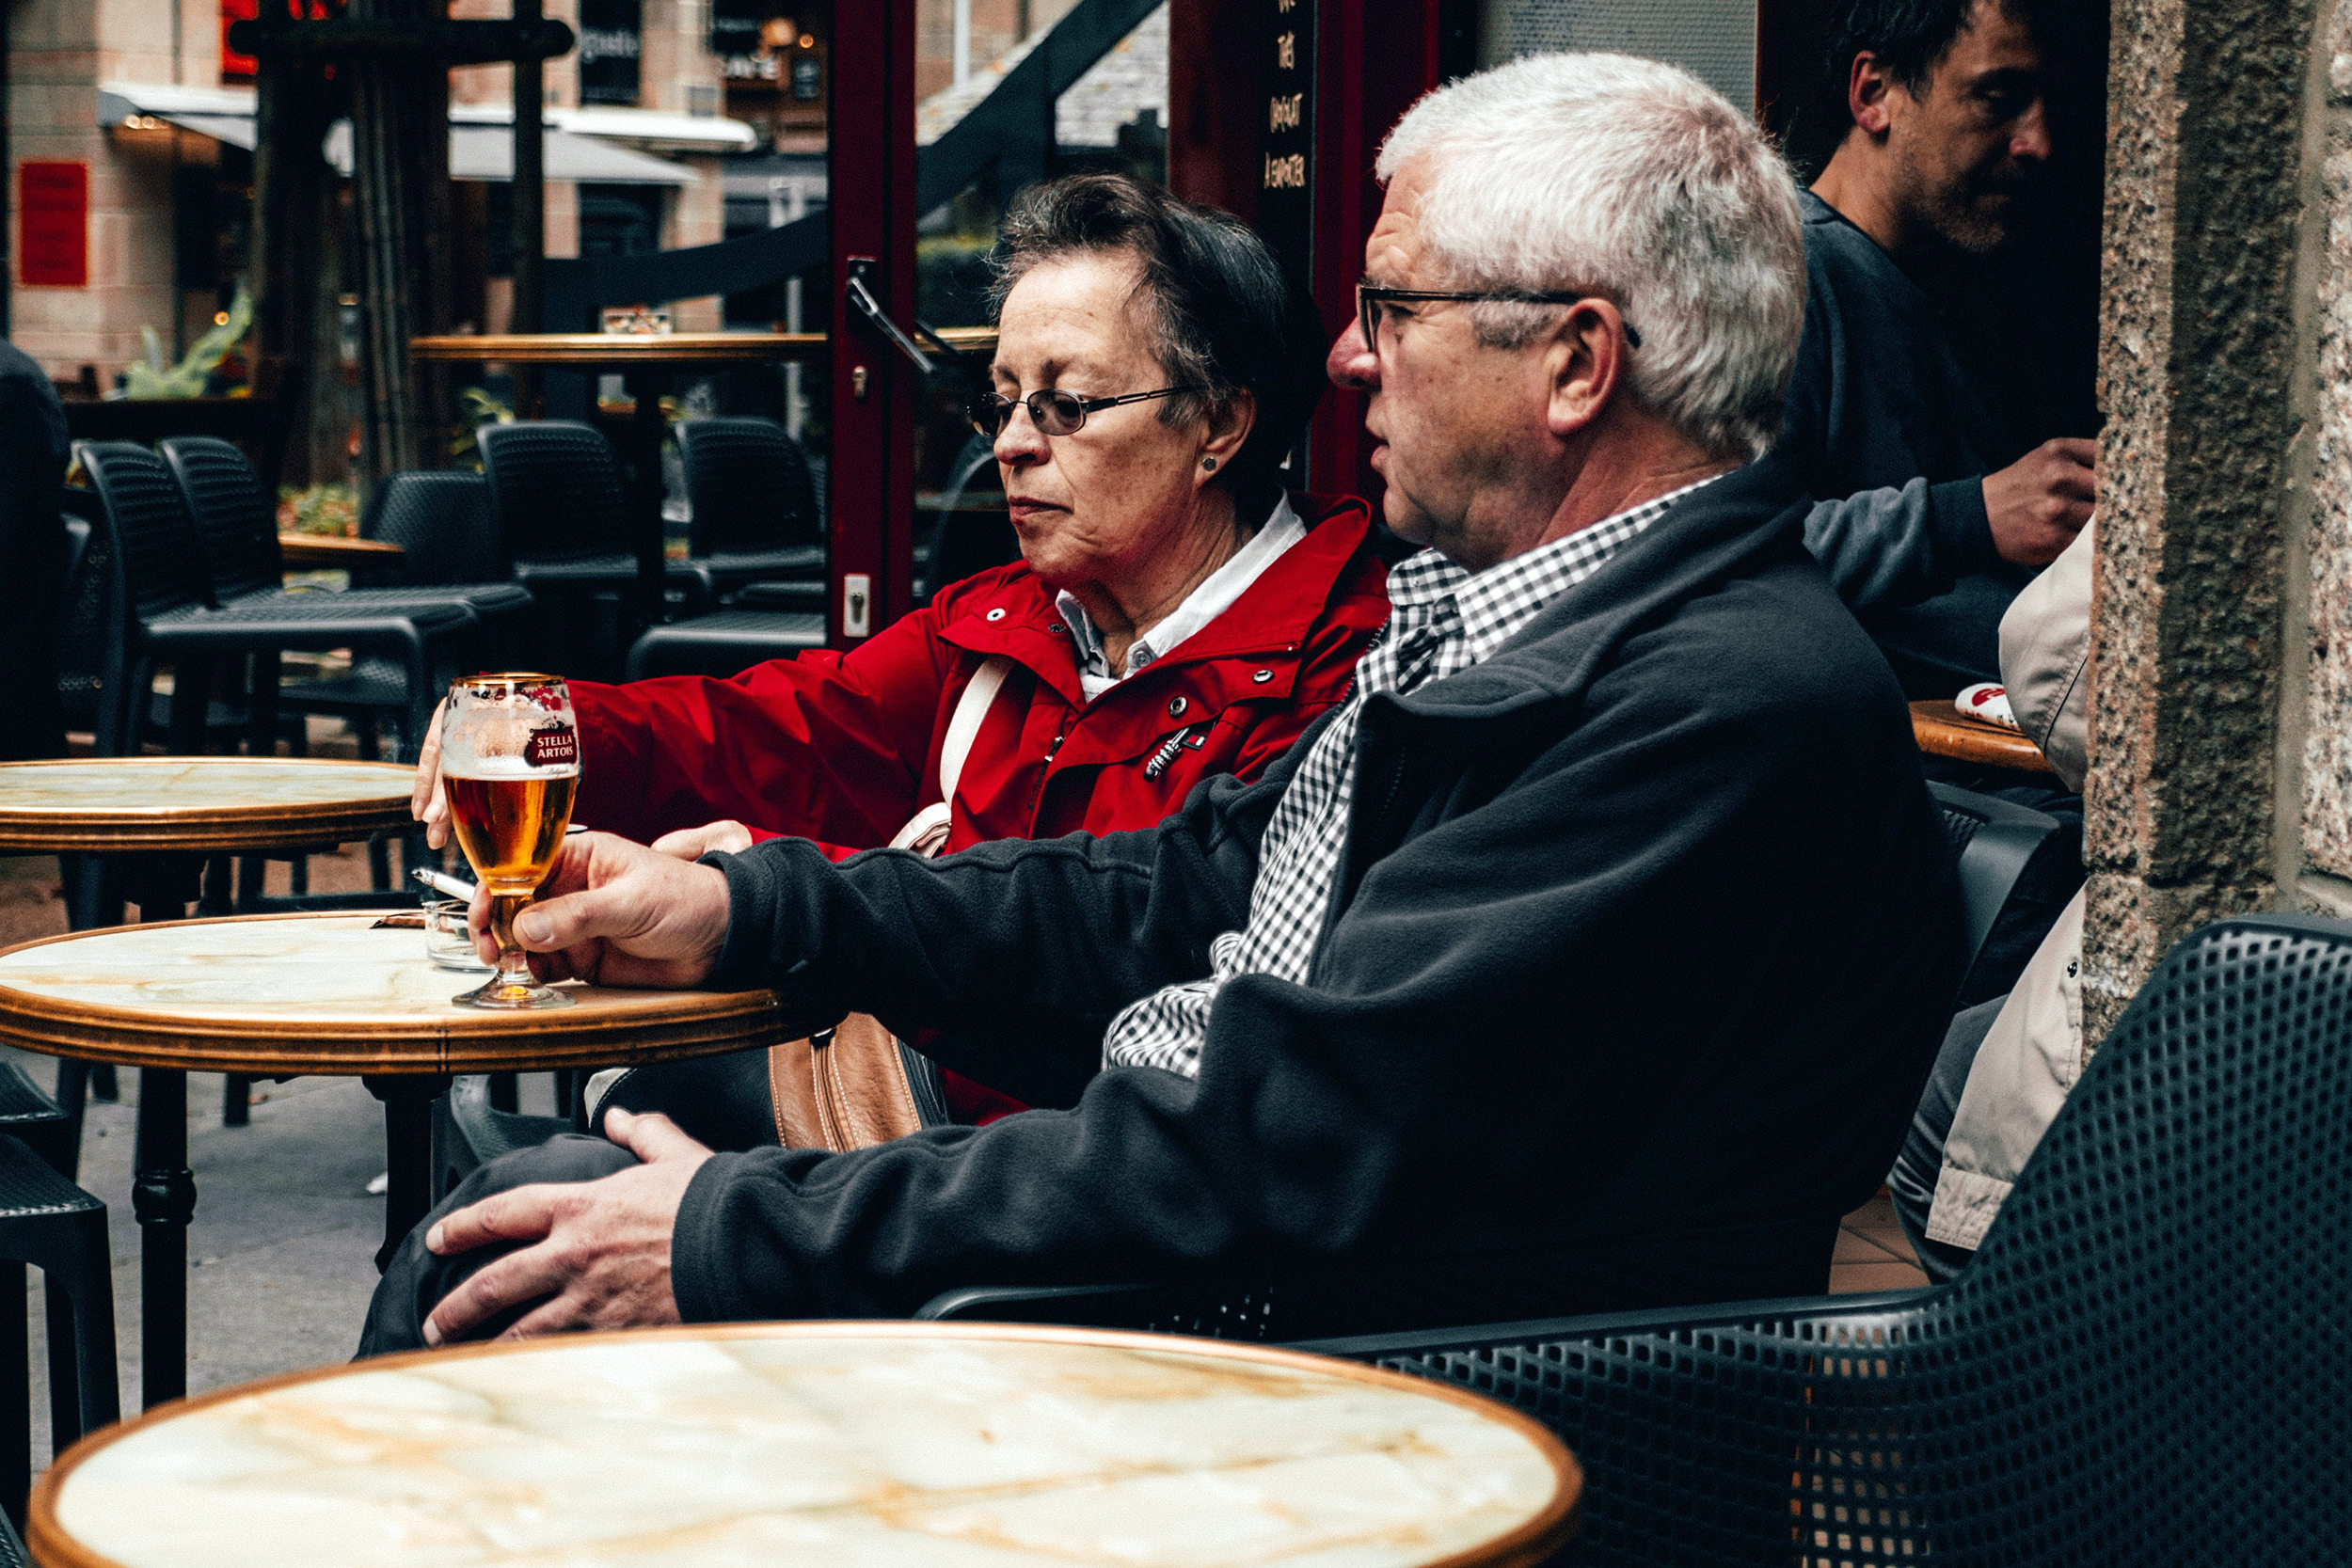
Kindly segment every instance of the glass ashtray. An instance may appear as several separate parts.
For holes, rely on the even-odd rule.
[[[480,974],[486,973],[493,967],[480,960],[468,927],[468,900],[447,899],[426,903],[422,908],[427,953],[433,964],[453,971]]]

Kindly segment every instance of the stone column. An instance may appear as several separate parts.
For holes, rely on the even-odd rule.
[[[2090,883],[2083,993],[2087,1039],[2099,1040],[2163,954],[2185,931],[2220,915],[2302,900],[2296,806],[2300,718],[2286,703],[2302,677],[2287,665],[2292,622],[2301,623],[2304,487],[2296,483],[2298,428],[2313,399],[2309,281],[2298,281],[2313,85],[2314,0],[2114,0],[2111,53],[2102,369],[2102,499],[2094,605],[2092,767],[2086,792]]]

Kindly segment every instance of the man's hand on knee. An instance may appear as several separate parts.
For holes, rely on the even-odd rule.
[[[671,1238],[679,1206],[694,1174],[712,1152],[662,1116],[613,1110],[604,1119],[609,1137],[640,1157],[642,1164],[589,1183],[525,1185],[446,1215],[426,1236],[426,1248],[444,1258],[503,1241],[529,1243],[480,1269],[441,1301],[423,1323],[423,1338],[431,1346],[466,1338],[493,1318],[533,1302],[540,1303],[504,1330],[501,1338],[518,1338],[563,1330],[620,1328],[679,1322],[671,1278]]]

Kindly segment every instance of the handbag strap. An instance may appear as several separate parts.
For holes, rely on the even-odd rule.
[[[1010,669],[1010,661],[1000,655],[985,659],[961,694],[945,736],[940,764],[942,800],[915,814],[890,841],[891,848],[912,848],[925,855],[936,855],[946,841],[961,773],[988,710]]]

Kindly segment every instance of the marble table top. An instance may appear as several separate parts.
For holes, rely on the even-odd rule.
[[[79,759],[0,764],[0,848],[25,850],[226,850],[278,843],[331,843],[405,826],[414,770],[395,765],[323,759],[176,756]]]
[[[814,1323],[752,1325],[556,1338],[412,1355],[270,1381],[169,1407],[86,1440],[43,1477],[32,1498],[30,1548],[46,1568],[459,1568],[464,1565],[660,1568],[1119,1563],[1142,1568],[1398,1568],[1408,1563],[1534,1563],[1565,1539],[1580,1481],[1572,1459],[1534,1421],[1454,1386],[1260,1347],[1158,1337],[987,1324]]]
[[[508,1012],[455,1007],[451,999],[481,980],[431,963],[421,928],[377,927],[377,914],[259,916],[145,924],[46,939],[0,951],[0,1038],[30,1049],[138,1066],[256,1072],[459,1072],[618,1064],[742,1048],[778,1038],[779,1006],[771,991],[665,991],[565,985],[576,1006],[542,1011]]]

